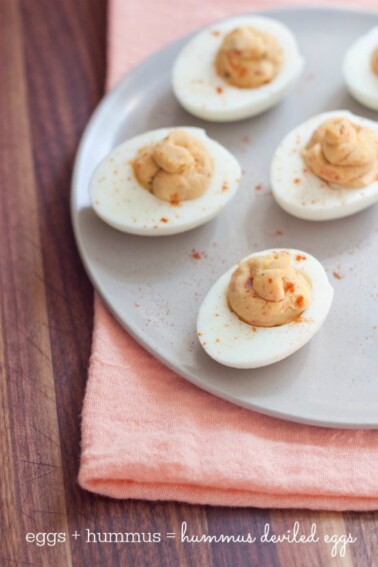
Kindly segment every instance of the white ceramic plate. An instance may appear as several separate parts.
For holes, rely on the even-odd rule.
[[[72,219],[77,243],[85,266],[94,285],[120,323],[146,348],[167,365],[198,386],[218,396],[250,409],[289,420],[333,427],[378,429],[378,205],[348,218],[320,223],[305,221],[289,216],[273,201],[269,186],[269,167],[274,149],[288,131],[311,116],[327,110],[345,108],[372,119],[378,119],[378,115],[355,102],[345,89],[341,67],[344,54],[351,42],[378,23],[378,15],[353,11],[312,8],[272,11],[268,15],[279,19],[293,30],[306,61],[305,70],[295,89],[275,108],[258,117],[233,124],[214,124],[195,119],[180,108],[172,93],[170,79],[172,63],[188,37],[166,47],[134,69],[101,103],[87,126],[77,155],[72,186]],[[210,135],[231,150],[241,162],[244,173],[239,193],[215,220],[190,232],[174,236],[149,238],[121,233],[102,222],[91,209],[88,188],[89,179],[97,164],[115,145],[146,130],[182,124],[205,127]],[[208,357],[196,339],[196,320],[198,309],[210,286],[232,265],[252,252],[275,247],[300,248],[317,257],[323,264],[335,289],[334,303],[324,327],[310,343],[289,358],[271,366],[253,370],[236,370],[221,366]]]

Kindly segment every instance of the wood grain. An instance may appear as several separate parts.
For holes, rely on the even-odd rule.
[[[80,450],[80,416],[85,386],[91,338],[93,293],[76,251],[69,218],[70,179],[76,147],[86,122],[103,93],[105,76],[106,31],[106,1],[100,0],[0,0],[0,201],[0,284],[1,288],[0,347],[0,444],[1,450],[0,565],[77,566],[147,565],[284,567],[343,566],[364,567],[378,565],[378,514],[369,514],[217,508],[176,503],[120,502],[94,496],[79,489],[76,482]],[[268,522],[272,532],[284,534],[297,520],[307,534],[315,521],[319,535],[349,533],[358,538],[357,543],[348,546],[344,557],[332,558],[330,546],[323,543],[303,545],[253,543],[227,544],[196,544],[164,539],[158,544],[89,544],[84,541],[86,528],[96,532],[179,532],[182,521],[187,522],[190,534],[261,534]],[[25,538],[28,532],[64,532],[67,541],[55,545],[28,543]],[[82,535],[76,540],[70,535],[76,530]]]

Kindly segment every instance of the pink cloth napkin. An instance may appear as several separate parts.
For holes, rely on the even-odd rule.
[[[100,299],[96,295],[93,346],[82,418],[82,449],[79,482],[84,489],[112,497],[160,500],[174,500],[215,505],[354,510],[378,510],[378,431],[352,431],[325,429],[285,422],[245,410],[205,393],[178,376],[152,357],[125,332],[109,313]],[[226,0],[188,0],[179,3],[173,0],[110,0],[108,87],[114,85],[128,69],[164,44],[210,21],[234,14],[262,8],[280,6],[281,2],[237,0],[231,3]],[[376,5],[374,0],[363,4],[368,8]],[[347,5],[361,6],[361,2],[343,2]]]

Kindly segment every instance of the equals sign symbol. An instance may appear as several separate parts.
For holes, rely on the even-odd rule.
[[[174,532],[172,533],[168,533],[167,531],[166,536],[168,538],[175,538],[176,534]]]

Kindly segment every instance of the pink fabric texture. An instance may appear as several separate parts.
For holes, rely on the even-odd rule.
[[[323,509],[336,510],[378,510],[378,431],[368,430],[349,431],[320,428],[286,422],[245,410],[205,393],[178,376],[152,357],[125,332],[109,313],[100,299],[96,295],[93,346],[82,418],[82,449],[79,482],[83,488],[109,497],[129,499],[172,500],[217,505]],[[210,21],[235,14],[264,8],[281,6],[281,2],[209,0],[187,0],[181,3],[169,0],[111,0],[109,18],[109,63],[108,86],[114,85],[126,71],[164,44]],[[349,6],[361,7],[361,2],[343,2]],[[374,8],[375,1],[364,2],[365,8]],[[291,5],[304,5],[299,0]]]

